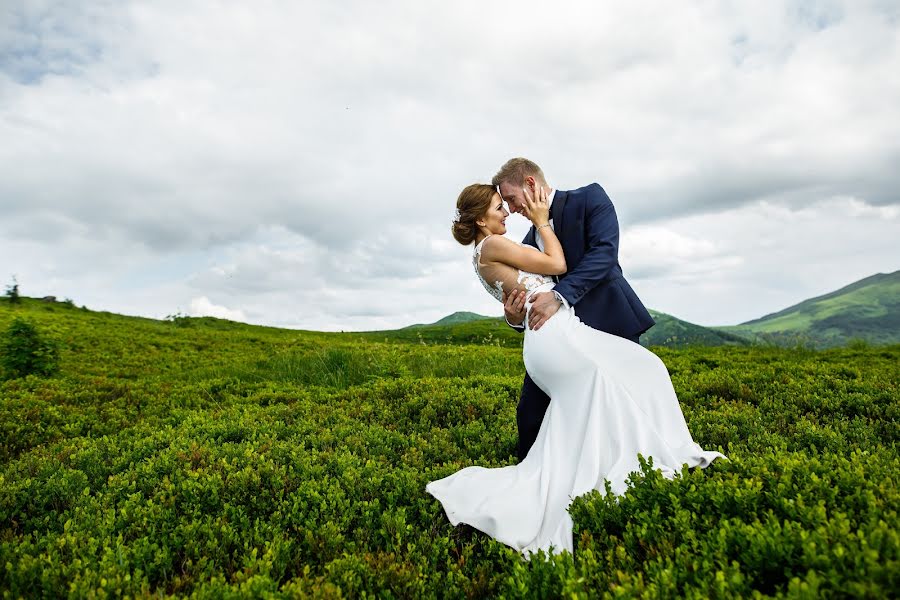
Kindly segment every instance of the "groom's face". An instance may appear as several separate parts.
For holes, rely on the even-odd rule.
[[[503,199],[509,207],[509,212],[523,215],[523,209],[525,205],[525,198],[522,186],[517,186],[509,182],[505,181],[499,185],[501,195]],[[533,189],[535,181],[533,177],[530,176],[526,178],[524,185],[529,185],[529,189]]]

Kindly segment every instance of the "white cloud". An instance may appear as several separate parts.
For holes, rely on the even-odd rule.
[[[667,4],[604,5],[593,3],[361,3],[263,2],[212,6],[203,2],[60,2],[6,4],[0,11],[0,249],[0,275],[17,273],[26,293],[68,295],[92,307],[160,317],[203,296],[239,308],[253,322],[331,330],[394,327],[464,309],[499,314],[499,306],[477,286],[468,263],[469,250],[455,245],[447,232],[454,201],[464,184],[489,178],[505,158],[523,154],[540,162],[554,185],[569,189],[598,180],[614,200],[623,231],[622,263],[647,291],[651,307],[730,321],[762,315],[748,306],[759,292],[759,307],[808,292],[810,285],[760,269],[763,239],[798,271],[813,271],[824,261],[852,257],[860,272],[897,255],[893,242],[900,180],[900,13],[893,2],[687,4],[672,12]],[[810,230],[836,235],[831,246],[796,244],[786,235],[771,233],[771,219],[789,218],[801,224],[807,213]],[[697,280],[720,291],[677,301]],[[838,236],[832,210],[824,203],[838,202],[845,224]],[[734,214],[746,219],[740,232],[732,223]],[[775,280],[785,292],[766,295]],[[516,238],[525,228],[512,223]]]
[[[742,262],[742,257],[736,254],[729,254],[723,250],[721,243],[687,236],[660,225],[646,225],[626,230],[621,236],[620,245],[623,255],[627,254],[629,261],[628,276],[637,279],[652,279],[658,277],[666,277],[670,279],[693,280],[710,276],[722,269],[738,267]],[[626,259],[622,256],[620,262]]]
[[[232,310],[222,306],[214,304],[205,296],[191,299],[190,308],[188,314],[196,317],[207,316],[236,321],[246,322],[247,318],[243,311],[239,310]]]
[[[900,230],[900,212],[894,207],[877,207],[849,197],[833,197],[797,209],[764,201],[724,212],[673,219],[665,223],[667,233],[660,237],[680,240],[666,248],[681,258],[667,262],[658,247],[642,247],[640,243],[624,245],[619,257],[626,275],[647,305],[690,321],[706,325],[736,324],[779,310],[808,298],[827,293],[875,273],[896,271],[900,262],[896,232]],[[668,266],[667,270],[642,275],[639,267],[644,264]],[[624,239],[636,239],[632,233],[627,232]]]

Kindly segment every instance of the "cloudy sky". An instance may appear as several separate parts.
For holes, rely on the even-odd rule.
[[[900,269],[900,4],[893,0],[832,2],[682,2],[675,11],[668,2],[385,2],[69,1],[10,0],[0,3],[0,284],[17,277],[23,295],[68,297],[88,308],[161,318],[174,313],[218,316],[259,324],[322,330],[382,329],[432,321],[459,309],[500,316],[503,308],[482,289],[471,269],[471,248],[454,243],[448,230],[457,194],[468,182],[487,181],[507,158],[525,155],[542,165],[552,187],[571,189],[598,181],[616,205],[621,229],[620,263],[645,305],[703,325],[736,324],[875,274]],[[510,217],[510,235],[519,240],[527,228],[523,218]]]

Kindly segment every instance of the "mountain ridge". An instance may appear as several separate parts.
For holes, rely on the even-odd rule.
[[[786,308],[740,324],[737,326],[744,326],[757,324],[761,322],[773,319],[788,313],[810,303],[826,301],[857,290],[872,284],[881,282],[894,277],[900,279],[900,270],[889,273],[877,273],[851,283],[834,291],[807,299],[790,306]]]
[[[900,270],[889,273],[878,273],[849,284],[834,291],[805,300],[781,310],[735,326],[723,327],[718,329],[747,337],[753,340],[781,345],[807,345],[820,348],[843,345],[855,340],[876,344],[900,343]]]
[[[783,309],[734,326],[701,326],[662,312],[649,309],[656,322],[642,337],[642,344],[678,347],[688,345],[731,345],[770,344],[782,346],[806,345],[820,348],[844,345],[858,340],[875,344],[900,343],[900,270],[888,273],[877,273],[846,285],[834,291],[807,299]],[[410,326],[402,329],[418,328],[422,330],[420,334],[451,339],[460,334],[466,339],[471,340],[477,332],[511,340],[520,335],[506,327],[503,317],[489,317],[459,310],[431,324]],[[495,326],[472,326],[473,321],[496,321]],[[508,337],[504,330],[511,332],[514,336]]]

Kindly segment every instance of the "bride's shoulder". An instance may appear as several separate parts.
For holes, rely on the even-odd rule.
[[[502,235],[496,234],[492,234],[482,240],[481,247],[481,251],[483,255],[487,254],[488,255],[509,247],[518,245],[518,243]]]
[[[483,240],[480,254],[483,262],[498,262],[507,264],[512,266],[517,264],[530,255],[530,251],[539,252],[539,250],[530,245],[515,241],[509,238],[499,235],[492,235]]]

